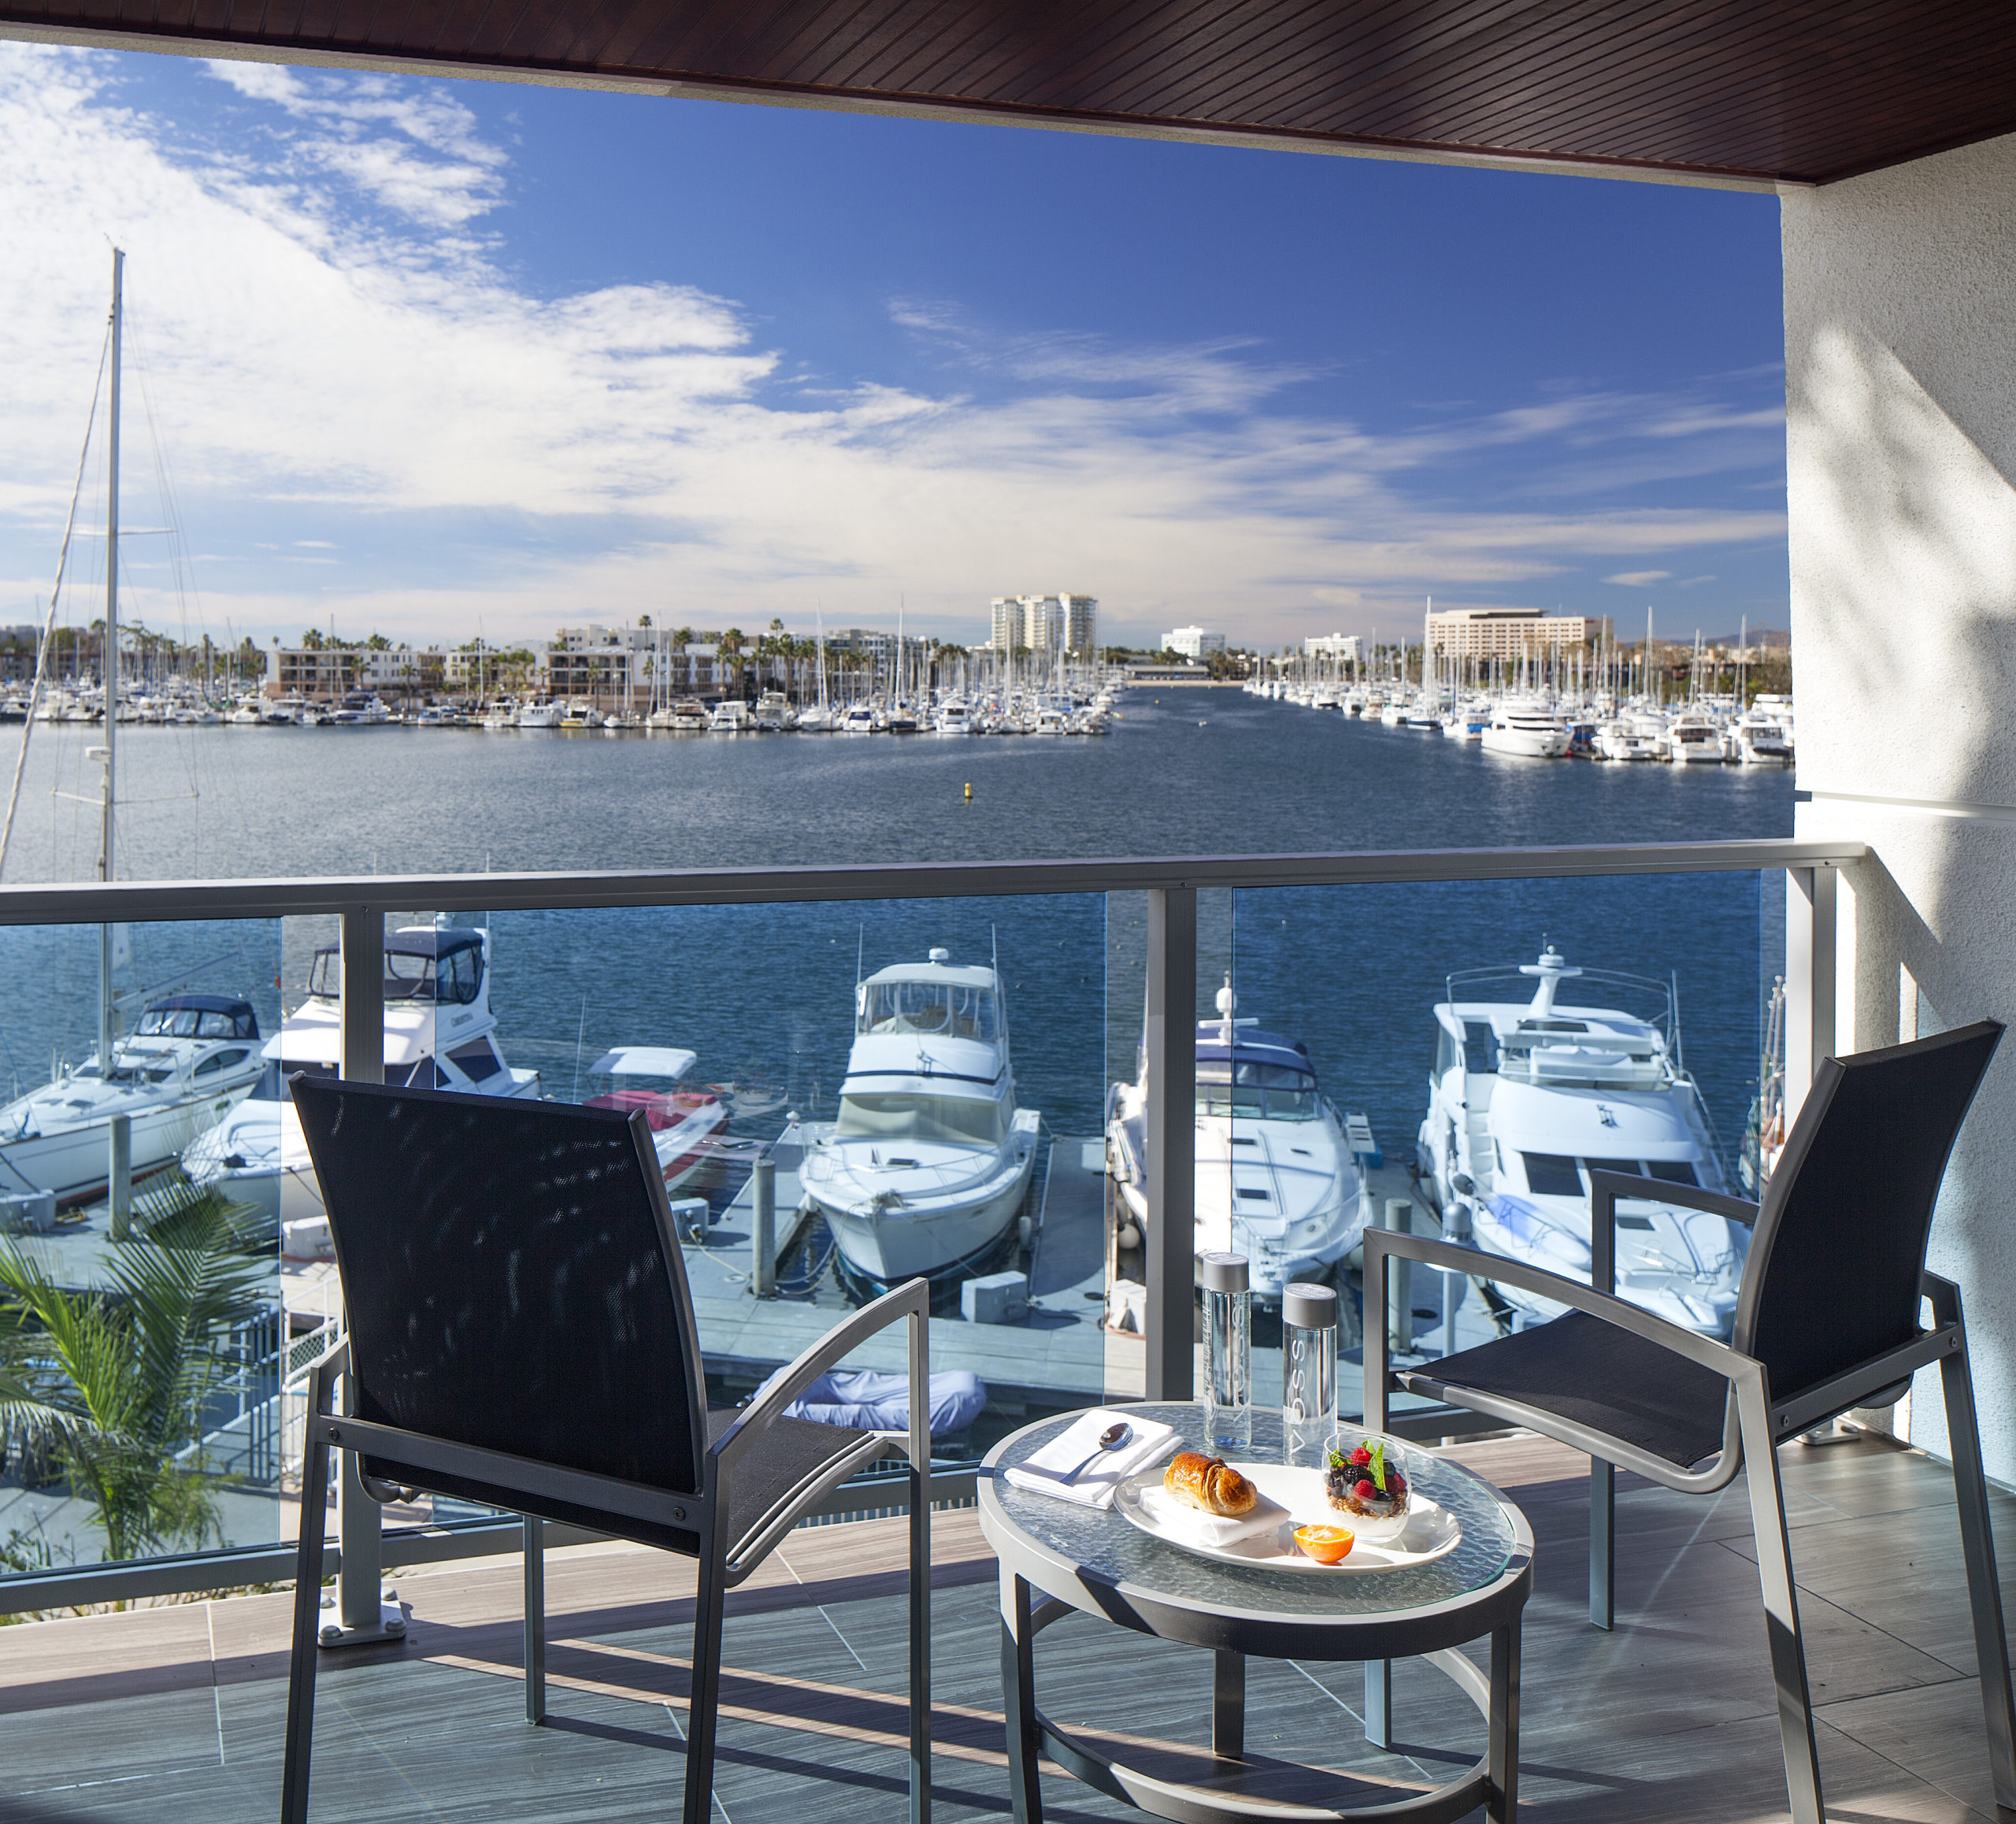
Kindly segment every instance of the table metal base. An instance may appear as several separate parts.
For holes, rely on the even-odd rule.
[[[1099,1792],[1174,1824],[1334,1824],[1334,1821],[1380,1820],[1382,1824],[1453,1824],[1481,1805],[1492,1824],[1514,1824],[1517,1789],[1520,1625],[1517,1616],[1491,1632],[1491,1668],[1488,1675],[1455,1648],[1423,1655],[1469,1696],[1488,1724],[1487,1751],[1469,1770],[1452,1781],[1406,1799],[1341,1808],[1255,1800],[1247,1803],[1195,1786],[1166,1781],[1110,1757],[1043,1715],[1034,1699],[1034,1637],[1051,1623],[1082,1611],[1054,1598],[1033,1601],[1030,1585],[1019,1575],[1002,1579],[1002,1678],[1014,1824],[1042,1824],[1039,1759],[1046,1752],[1062,1770]],[[1212,1752],[1228,1763],[1243,1759],[1245,1655],[1223,1650],[1214,1652]]]

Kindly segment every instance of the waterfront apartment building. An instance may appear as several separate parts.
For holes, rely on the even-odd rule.
[[[445,680],[447,655],[437,648],[328,645],[321,647],[272,647],[267,652],[266,695],[275,697],[298,696],[318,700],[333,700],[354,689],[399,695],[431,693],[441,688]]]
[[[1364,643],[1360,636],[1335,633],[1329,636],[1307,636],[1303,642],[1303,655],[1307,658],[1340,662],[1357,662],[1362,656]]]
[[[1595,617],[1547,615],[1536,609],[1478,609],[1430,612],[1426,617],[1427,637],[1432,647],[1446,656],[1462,659],[1518,658],[1574,649],[1594,641],[1606,630],[1606,621]]]
[[[1196,660],[1212,653],[1223,653],[1227,643],[1225,633],[1193,625],[1171,629],[1164,636],[1163,648]]]
[[[1006,653],[1022,646],[1032,651],[1053,654],[1061,651],[1089,658],[1097,651],[1096,599],[1084,595],[1061,593],[999,597],[992,599],[990,647]]]

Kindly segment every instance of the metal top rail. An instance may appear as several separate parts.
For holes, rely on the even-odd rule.
[[[1054,895],[1165,889],[1247,888],[1657,874],[1836,866],[1865,858],[1866,844],[1792,838],[1702,843],[1294,855],[895,864],[858,866],[413,875],[0,886],[0,925],[253,918],[338,914],[379,907],[454,912]]]

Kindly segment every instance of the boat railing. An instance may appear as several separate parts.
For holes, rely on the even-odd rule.
[[[1840,869],[1865,859],[1867,847],[1852,842],[1770,839],[1692,843],[1267,855],[888,864],[864,866],[417,875],[0,886],[0,925],[27,927],[320,918],[338,921],[341,966],[336,998],[342,1076],[374,1082],[384,1077],[383,992],[387,915],[420,908],[452,914],[1132,894],[1145,899],[1144,1104],[1140,1143],[1148,1210],[1140,1394],[1153,1400],[1194,1396],[1193,1296],[1200,895],[1211,892],[1783,872],[1788,969],[1783,1120],[1794,1119],[1818,1061],[1836,1049],[1837,882]],[[0,1613],[36,1611],[280,1579],[291,1574],[292,1548],[280,1544],[0,1577]],[[506,1549],[521,1536],[518,1521],[487,1518],[432,1527],[400,1540],[399,1562],[412,1563]],[[339,1563],[343,1581],[375,1591],[385,1551],[375,1504],[345,1497]],[[272,1437],[284,1455],[301,1351],[316,1339],[295,1338],[271,1369]],[[932,1474],[933,1500],[969,1498],[975,1472],[969,1467]],[[850,1512],[862,1498],[840,1489],[825,1503],[826,1512]],[[247,1411],[269,1395],[267,1382],[246,1380]]]

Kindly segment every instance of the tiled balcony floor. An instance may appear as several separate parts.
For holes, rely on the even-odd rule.
[[[438,1568],[396,1580],[413,1618],[406,1647],[323,1660],[312,1815],[314,1820],[666,1818],[678,1805],[691,1575],[683,1561],[617,1547],[554,1554],[549,1567],[550,1727],[527,1728],[518,1681],[518,1571],[515,1560]],[[1540,1444],[1467,1446],[1458,1453],[1514,1494],[1538,1538],[1538,1588],[1525,1622],[1521,1804],[1532,1819],[1722,1821],[1781,1818],[1784,1794],[1743,1486],[1694,1501],[1627,1481],[1620,1500],[1619,1628],[1605,1637],[1585,1625],[1585,1459]],[[1870,1441],[1783,1452],[1831,1815],[1852,1821],[1994,1818],[1949,1476],[1923,1457]],[[279,1595],[0,1629],[0,1818],[14,1824],[86,1819],[146,1824],[266,1824],[277,1811],[289,1597]],[[724,1824],[844,1824],[901,1816],[906,1791],[902,1522],[806,1529],[731,1602],[717,1792]],[[936,1815],[946,1821],[1005,1815],[995,1569],[970,1511],[936,1518]],[[1358,1733],[1358,1668],[1253,1663],[1249,1677],[1248,1751],[1413,1781],[1477,1755],[1481,1724],[1439,1674],[1403,1664],[1397,1678],[1403,1755],[1368,1756]],[[1208,1741],[1209,1659],[1077,1618],[1047,1631],[1037,1648],[1040,1700],[1059,1721],[1187,1744]],[[1060,1820],[1120,1815],[1121,1809],[1051,1770],[1044,1781],[1048,1815]],[[2016,1500],[1996,1498],[2006,1566],[2016,1562]]]

